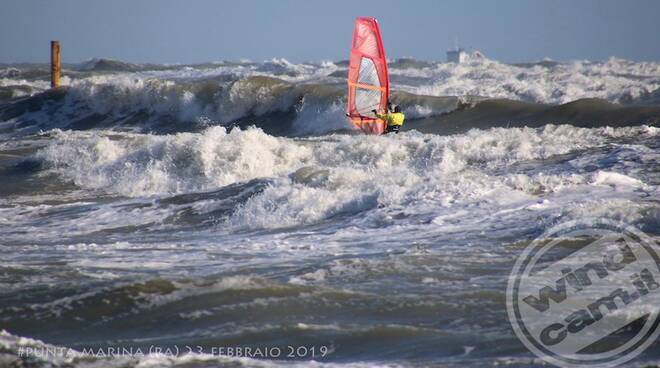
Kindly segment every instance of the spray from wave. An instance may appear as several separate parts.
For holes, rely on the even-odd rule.
[[[180,131],[197,131],[209,125],[258,126],[273,135],[310,135],[351,128],[344,118],[346,65],[342,62],[294,64],[280,58],[261,63],[248,62],[189,65],[139,65],[104,59],[96,59],[73,67],[65,73],[63,90],[45,92],[47,72],[33,66],[12,66],[1,70],[0,87],[6,103],[0,106],[1,131],[13,134],[28,134],[55,128],[83,130],[93,128],[107,128],[165,133]],[[486,59],[477,59],[464,64],[426,62],[404,59],[391,62],[392,85],[396,87],[392,100],[402,106],[410,121],[430,119],[437,125],[453,125],[441,119],[449,113],[473,107],[486,99],[507,99],[512,102],[484,108],[474,116],[459,121],[468,125],[486,114],[504,120],[549,123],[594,123],[598,120],[606,120],[612,109],[625,109],[618,114],[629,123],[652,123],[660,115],[655,108],[647,105],[657,104],[660,85],[660,63],[637,63],[613,58],[603,62],[578,61],[567,63],[550,62],[510,65]],[[602,103],[584,103],[553,111],[555,104],[564,104],[585,98],[600,99]],[[538,117],[540,109],[545,119]],[[562,111],[577,110],[568,114]]]
[[[501,180],[489,179],[489,174],[519,162],[547,159],[551,157],[602,146],[613,138],[638,137],[649,139],[657,134],[657,129],[648,127],[613,129],[609,128],[589,129],[550,125],[538,130],[529,128],[493,129],[485,131],[474,130],[459,136],[431,136],[414,133],[388,138],[341,135],[318,138],[294,139],[273,137],[256,128],[228,132],[222,127],[212,127],[201,132],[159,136],[152,135],[85,132],[53,132],[52,142],[35,155],[46,167],[83,188],[134,197],[199,192],[265,178],[272,180],[267,186],[236,208],[228,222],[232,226],[254,228],[285,227],[315,223],[339,215],[348,215],[379,208],[412,208],[418,205],[436,203],[441,207],[457,201],[492,196],[494,192],[515,190],[553,192],[567,185],[606,184],[611,176],[545,174],[504,176]],[[421,215],[421,208],[414,211]]]

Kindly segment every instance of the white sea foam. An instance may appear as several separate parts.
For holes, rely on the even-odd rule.
[[[193,67],[189,66],[169,67],[163,70],[128,72],[101,72],[72,74],[62,79],[62,84],[69,87],[62,103],[44,105],[39,109],[27,109],[20,115],[3,122],[1,127],[11,135],[24,135],[55,128],[65,129],[80,124],[84,127],[130,127],[137,131],[194,131],[205,125],[201,120],[217,125],[261,123],[290,135],[322,134],[333,131],[353,128],[344,116],[345,103],[342,73],[346,70],[331,62],[312,64],[294,64],[281,58],[260,63],[224,63],[217,65]],[[419,95],[442,96],[457,96],[466,100],[472,99],[471,95],[548,103],[563,103],[593,96],[614,102],[637,103],[651,103],[660,89],[660,63],[638,63],[617,59],[600,62],[577,61],[565,64],[517,66],[485,59],[462,64],[446,63],[423,63],[413,68],[392,67],[392,89]],[[409,120],[444,114],[456,108],[455,102],[426,101],[407,96],[412,102],[402,106]],[[5,93],[14,96],[37,93],[49,87],[46,80],[27,80],[20,76],[0,79],[0,86],[15,86]]]
[[[620,174],[600,172],[592,178],[576,173],[493,176],[490,172],[518,162],[542,159],[575,151],[601,146],[614,137],[629,136],[645,136],[653,133],[644,128],[599,128],[589,129],[550,125],[540,129],[528,128],[473,130],[465,134],[446,137],[421,134],[414,132],[387,137],[337,135],[323,138],[297,139],[272,137],[255,128],[227,133],[223,127],[212,127],[200,133],[184,133],[166,136],[135,134],[115,134],[111,136],[97,132],[57,132],[52,143],[37,154],[57,173],[84,188],[109,191],[128,196],[162,195],[208,190],[260,178],[269,178],[271,184],[239,206],[227,221],[229,228],[270,228],[311,224],[333,217],[384,208],[405,207],[409,212],[421,214],[441,208],[482,201],[524,207],[536,203],[536,196],[589,185],[643,188],[654,191],[637,179]],[[161,217],[172,208],[137,213],[126,218],[126,222]],[[211,202],[201,205],[213,207]]]
[[[459,64],[451,63],[423,63],[416,67],[390,67],[393,88],[421,95],[442,96],[458,96],[473,95],[557,104],[591,97],[604,99],[613,102],[628,102],[647,97],[660,88],[660,62],[635,62],[613,57],[603,62],[596,62],[579,60],[563,63],[533,63],[525,65],[506,64],[484,58]],[[153,86],[143,81],[157,80],[163,83],[167,80],[180,83],[223,77],[244,78],[256,76],[274,77],[288,82],[301,83],[337,83],[341,78],[328,76],[335,72],[342,72],[347,69],[329,61],[318,63],[292,63],[285,59],[277,58],[259,63],[246,62],[238,63],[222,63],[214,65],[169,67],[163,70],[128,72],[121,71],[98,75],[80,74],[65,75],[61,84],[89,91],[89,84],[102,86],[113,85],[120,89],[129,84],[133,90],[144,89],[144,95],[154,98],[158,96]],[[45,80],[27,80],[20,75],[14,76],[0,77],[0,86],[17,85],[32,86],[34,93],[48,89],[49,83]],[[165,92],[162,99],[173,98]]]
[[[66,172],[65,176],[81,186],[88,188],[109,188],[121,194],[134,196],[192,191],[219,187],[256,178],[278,176],[289,173],[291,169],[303,165],[310,156],[311,151],[307,146],[295,144],[289,139],[269,136],[256,128],[245,131],[235,130],[228,134],[223,127],[212,127],[200,134],[184,133],[168,136],[133,134],[121,134],[122,139],[113,140],[104,133],[94,132],[55,132],[56,142],[39,152],[36,156],[44,159],[55,167],[61,167]]]
[[[609,185],[617,187],[643,187],[644,183],[638,179],[632,178],[626,175],[621,174],[614,172],[599,171],[594,178],[594,185]]]
[[[268,76],[268,73],[246,73],[240,78],[229,81],[214,81],[194,82],[187,78],[177,79],[149,76],[142,73],[115,73],[94,75],[65,81],[69,89],[61,106],[46,113],[41,110],[27,112],[22,116],[12,119],[8,123],[28,120],[52,128],[65,128],[73,120],[93,116],[98,123],[117,122],[135,115],[139,115],[140,128],[161,124],[183,124],[178,129],[189,130],[191,122],[206,119],[216,125],[278,112],[294,111],[297,115],[292,124],[293,132],[299,134],[319,133],[350,127],[344,115],[344,103],[336,96],[317,95],[306,90],[304,86],[290,83],[279,75],[275,78],[245,78],[251,76]],[[45,89],[40,87],[35,92]]]
[[[4,77],[0,79],[0,87],[13,86],[28,86],[33,88],[38,91],[41,91],[51,87],[49,82],[43,80],[29,81],[25,79],[17,79]]]
[[[450,95],[456,96],[471,95],[557,104],[570,102],[582,98],[599,98],[614,102],[625,102],[645,96],[660,88],[660,63],[652,62],[635,62],[615,58],[611,58],[605,62],[576,61],[548,66],[537,65],[529,66],[510,65],[487,59],[477,60],[462,64],[448,63],[440,63],[433,66],[419,69],[392,69],[390,74],[417,78],[418,84],[400,85],[396,88],[416,94],[437,96]]]

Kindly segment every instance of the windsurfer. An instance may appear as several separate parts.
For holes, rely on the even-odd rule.
[[[388,111],[392,110],[392,105],[388,103],[388,110],[385,114],[379,114],[376,110],[372,110],[376,117],[384,120],[387,124],[387,128],[384,133],[385,134],[393,132],[397,134],[404,123],[405,115],[401,111],[400,105],[394,106],[393,112]]]

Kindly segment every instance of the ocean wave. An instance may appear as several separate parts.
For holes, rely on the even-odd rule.
[[[258,125],[270,133],[290,135],[317,134],[351,127],[344,118],[346,65],[340,62],[302,63],[296,64],[283,59],[274,59],[263,62],[222,62],[194,65],[133,64],[109,59],[93,59],[66,71],[62,80],[64,91],[45,93],[49,86],[47,70],[32,66],[9,66],[0,73],[0,98],[7,102],[0,108],[0,119],[3,131],[19,131],[26,134],[55,128],[84,129],[99,127],[133,128],[142,131],[188,131],[198,129],[200,120],[221,124]],[[409,119],[427,118],[448,113],[463,105],[461,101],[471,104],[482,99],[502,98],[539,104],[562,104],[588,98],[633,105],[652,105],[657,103],[657,95],[660,88],[660,63],[636,62],[612,58],[604,62],[575,61],[567,63],[547,62],[510,65],[487,59],[473,60],[463,64],[429,62],[402,58],[391,63],[391,84],[394,90],[392,100],[402,106]]]
[[[42,159],[56,170],[71,173],[65,176],[81,187],[110,189],[123,195],[138,196],[154,194],[181,193],[211,189],[259,178],[277,177],[289,173],[292,168],[305,164],[311,153],[309,148],[295,143],[288,139],[269,136],[259,129],[235,130],[228,132],[224,127],[212,127],[201,133],[181,133],[174,135],[146,135],[125,133],[114,137],[95,132],[54,132],[55,142],[37,153],[37,158]]]
[[[634,62],[613,57],[604,62],[576,61],[565,63],[518,65],[505,64],[487,59],[482,59],[460,64],[450,63],[440,63],[427,67],[419,68],[391,69],[392,83],[396,85],[397,77],[414,77],[419,82],[415,85],[401,85],[399,89],[416,94],[439,96],[450,95],[454,96],[473,95],[516,100],[539,103],[558,104],[566,103],[584,98],[596,98],[619,103],[629,103],[642,100],[660,88],[660,63],[652,62]]]
[[[54,141],[35,155],[48,170],[86,189],[109,191],[128,196],[169,195],[194,191],[204,191],[257,179],[269,179],[269,184],[241,201],[224,220],[227,229],[252,229],[297,226],[384,208],[428,206],[430,199],[442,207],[458,201],[467,201],[491,196],[493,192],[519,190],[531,194],[557,191],[566,186],[613,183],[617,186],[626,180],[604,174],[593,179],[581,176],[563,176],[559,173],[546,177],[539,174],[532,182],[520,176],[494,180],[487,175],[506,166],[532,160],[544,160],[574,152],[598,148],[613,139],[629,137],[652,137],[657,129],[643,127],[591,129],[549,125],[541,129],[522,128],[474,130],[462,135],[448,136],[423,135],[413,132],[390,137],[373,137],[338,135],[322,138],[293,139],[273,137],[256,128],[228,131],[221,127],[211,127],[200,133],[182,133],[174,135],[104,134],[93,132],[54,132]],[[641,184],[630,188],[639,189]]]
[[[28,134],[56,128],[80,130],[105,127],[165,133],[175,131],[196,131],[208,125],[236,125],[244,127],[255,124],[271,134],[288,135],[320,134],[335,130],[352,129],[344,115],[345,101],[344,89],[339,86],[323,84],[295,84],[274,77],[256,76],[226,80],[178,81],[136,77],[125,74],[115,75],[99,75],[72,81],[66,89],[54,90],[0,107],[1,130],[13,135]],[[460,102],[458,98],[434,98],[401,93],[394,95],[395,100],[405,105],[405,110],[412,119],[443,114],[456,109]]]

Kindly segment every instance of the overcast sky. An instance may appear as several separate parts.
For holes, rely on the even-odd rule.
[[[252,0],[217,1],[127,0],[99,1],[78,0],[62,1],[0,0],[0,62],[47,62],[49,57],[49,40],[58,38],[62,44],[62,57],[65,62],[77,62],[96,57],[105,57],[134,62],[184,63],[246,59],[258,61],[282,57],[294,62],[346,59],[355,16],[375,16],[379,20],[388,58],[409,57],[430,60],[444,60],[446,51],[457,38],[462,46],[481,49],[488,57],[506,62],[533,61],[547,57],[557,60],[587,59],[602,60],[612,56],[635,60],[660,60],[660,0],[625,0],[481,1],[341,0],[325,1],[299,0],[260,1]]]

